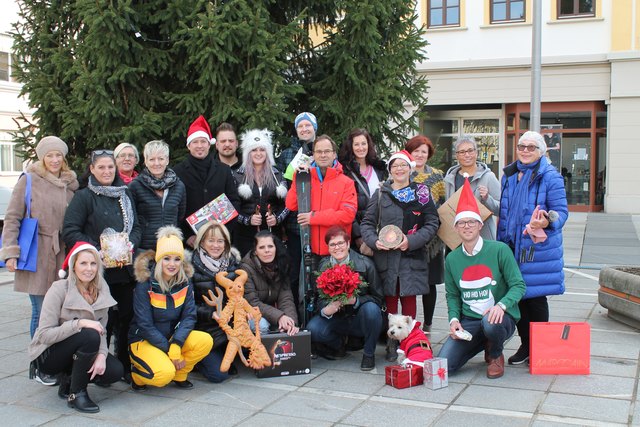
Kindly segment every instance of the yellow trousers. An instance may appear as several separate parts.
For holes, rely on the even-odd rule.
[[[186,363],[183,369],[176,370],[174,365],[167,353],[150,344],[145,340],[134,343],[130,345],[130,357],[132,364],[132,379],[138,385],[149,385],[159,387],[163,387],[173,380],[178,381],[185,381],[189,373],[199,361],[208,355],[213,345],[213,339],[209,334],[199,331],[192,331],[189,335],[181,349],[181,354]]]

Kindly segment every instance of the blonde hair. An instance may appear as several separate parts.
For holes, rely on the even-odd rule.
[[[181,256],[181,262],[179,271],[168,281],[164,280],[162,272],[162,258],[156,263],[154,271],[154,278],[157,282],[163,292],[169,292],[173,286],[187,282],[189,279],[184,269],[184,260]]]
[[[97,251],[92,249],[85,249],[78,252],[73,258],[73,265],[69,267],[68,280],[70,284],[77,287],[78,281],[77,275],[75,273],[75,265],[79,255],[85,252],[89,252],[93,255],[98,267],[95,277],[89,282],[87,289],[92,301],[87,300],[91,305],[96,301],[100,291],[102,288],[104,268],[100,257]]]

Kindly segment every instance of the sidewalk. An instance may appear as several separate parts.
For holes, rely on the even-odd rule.
[[[606,264],[640,264],[640,216],[572,213],[565,227],[566,294],[550,298],[551,321],[588,321],[592,326],[591,376],[531,376],[526,366],[507,367],[504,377],[492,381],[485,377],[486,366],[480,354],[449,379],[449,387],[431,392],[423,386],[399,390],[384,385],[384,347],[377,348],[377,369],[367,373],[359,371],[361,352],[355,352],[342,361],[314,360],[311,375],[271,379],[256,379],[252,372],[242,368],[239,376],[223,384],[211,384],[195,373],[190,378],[195,384],[194,389],[185,391],[170,386],[164,389],[151,389],[144,393],[134,393],[123,382],[106,389],[90,386],[90,394],[100,404],[101,412],[94,415],[83,415],[69,408],[57,396],[56,387],[45,387],[27,378],[28,363],[25,351],[29,340],[28,330],[30,306],[26,295],[12,292],[12,274],[0,270],[0,346],[0,417],[5,425],[78,426],[82,425],[129,426],[147,425],[160,426],[198,425],[235,426],[384,426],[395,424],[410,426],[544,426],[577,425],[617,426],[640,425],[640,399],[639,380],[640,332],[608,318],[605,309],[597,304],[598,268]],[[436,352],[444,341],[448,328],[443,286],[438,286],[439,294],[432,337]],[[505,355],[509,356],[520,344],[516,337],[507,344]]]

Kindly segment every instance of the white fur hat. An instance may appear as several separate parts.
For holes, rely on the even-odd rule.
[[[258,130],[260,129],[252,129],[243,133],[240,137],[242,142],[241,147],[243,159],[243,164],[246,164],[249,158],[250,152],[257,148],[264,148],[270,161],[271,166],[275,166],[275,162],[273,154],[272,134],[273,133],[266,129]]]

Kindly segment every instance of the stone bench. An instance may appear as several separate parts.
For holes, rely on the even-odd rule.
[[[599,279],[600,288],[598,292],[598,300],[600,305],[608,309],[608,316],[615,320],[638,329],[640,329],[640,267],[636,266],[612,266],[603,268],[600,272]]]

